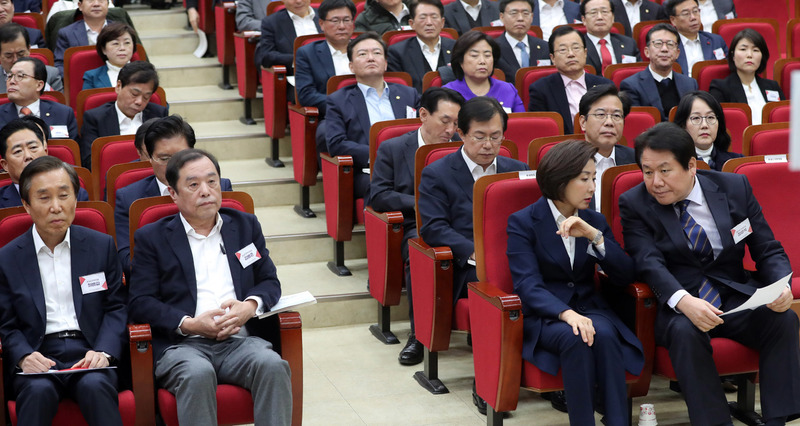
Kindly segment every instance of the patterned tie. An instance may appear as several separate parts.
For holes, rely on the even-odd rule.
[[[600,39],[599,42],[601,46],[600,49],[602,64],[602,68],[601,73],[607,66],[612,64],[612,57],[610,51],[606,45],[608,42],[604,39]]]
[[[27,116],[32,114],[32,111],[27,107],[22,107],[20,110],[20,114],[23,116]]]
[[[530,59],[524,43],[524,42],[519,41],[516,46],[520,49],[521,53],[521,67],[529,67],[530,65]]]
[[[703,228],[698,224],[688,212],[687,208],[690,202],[689,200],[683,200],[678,205],[680,212],[680,220],[685,234],[692,246],[692,251],[704,265],[713,260],[713,251],[707,235]],[[698,294],[700,298],[708,302],[715,307],[719,309],[721,305],[720,295],[707,278],[704,278]]]

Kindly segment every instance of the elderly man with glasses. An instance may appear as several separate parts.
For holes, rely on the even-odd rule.
[[[671,0],[664,6],[671,23],[677,30],[680,36],[679,43],[680,52],[677,60],[682,69],[682,73],[691,77],[694,64],[700,61],[726,58],[728,49],[726,44],[721,36],[710,32],[711,28],[707,28],[702,32],[701,11],[698,0]]]
[[[630,36],[610,33],[614,20],[615,5],[609,0],[582,0],[580,7],[582,19],[588,31],[584,36],[587,47],[587,63],[595,68],[597,74],[601,75],[607,66],[613,64],[638,62],[640,58],[640,53],[635,41]]]

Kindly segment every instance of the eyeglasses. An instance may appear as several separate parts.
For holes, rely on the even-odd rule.
[[[470,137],[473,141],[477,143],[482,144],[488,141],[494,146],[497,146],[501,144],[503,139],[503,134],[496,134],[491,136],[485,135],[478,136],[470,135]]]
[[[563,56],[567,55],[570,51],[577,54],[586,49],[584,48],[586,47],[579,45],[575,44],[567,48],[566,46],[555,50],[555,53]]]
[[[532,16],[532,12],[527,10],[512,10],[505,13],[509,15],[509,16],[513,18],[517,18],[518,16],[522,16],[523,18],[527,18],[531,16]]]
[[[323,21],[330,22],[332,25],[337,26],[342,25],[342,24],[346,25],[350,25],[353,21],[353,19],[351,18],[335,18],[333,19],[326,19]]]
[[[687,18],[691,16],[692,15],[700,15],[700,9],[698,8],[694,8],[690,10],[686,10],[677,15],[683,18]]]
[[[20,82],[28,78],[32,78],[36,79],[33,76],[20,72],[15,74],[14,73],[10,73],[6,76],[6,80],[9,81],[15,80],[18,82]]]
[[[610,13],[612,13],[610,9],[594,9],[596,10],[592,10],[585,13],[585,16],[590,17],[595,17],[598,15],[602,15],[607,16],[612,14]]]
[[[670,41],[656,40],[652,40],[650,43],[651,46],[656,49],[661,49],[666,44],[667,48],[671,50],[676,48],[677,46],[677,42],[669,40]]]
[[[689,121],[695,126],[699,126],[701,125],[703,120],[705,120],[708,125],[713,125],[717,123],[717,117],[714,115],[704,116],[693,116],[689,117]]]
[[[151,157],[150,158],[150,159],[156,162],[161,164],[165,164],[169,162],[172,157],[172,155],[161,155],[163,156]]]
[[[618,113],[608,113],[602,112],[604,113],[592,113],[586,115],[593,116],[599,120],[604,122],[610,117],[613,123],[619,123],[624,120],[624,116]]]

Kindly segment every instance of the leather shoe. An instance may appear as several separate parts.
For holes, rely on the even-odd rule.
[[[555,409],[562,412],[566,413],[568,412],[567,403],[564,391],[555,391],[550,394],[550,398],[551,406]]]
[[[477,394],[475,381],[473,381],[473,385],[472,394],[473,403],[481,414],[486,415],[487,413],[487,406],[486,401]]]
[[[415,365],[420,363],[423,361],[424,353],[424,346],[417,340],[413,334],[410,335],[407,343],[398,356],[398,360],[401,365]]]

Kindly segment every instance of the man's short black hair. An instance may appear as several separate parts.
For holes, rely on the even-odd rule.
[[[675,27],[667,23],[662,22],[653,26],[646,34],[646,45],[649,45],[653,33],[659,31],[667,31],[674,35],[677,43],[680,43],[680,38],[679,33]]]
[[[151,125],[159,120],[159,118],[152,118],[142,123],[137,130],[135,134],[134,145],[138,152],[143,152],[149,155],[145,146],[144,142],[146,133]]]
[[[727,57],[728,64],[732,74],[737,72],[736,66],[734,62],[734,56],[737,45],[743,40],[749,40],[755,47],[759,49],[762,55],[761,61],[756,71],[756,74],[761,74],[766,68],[770,55],[768,46],[763,36],[755,30],[751,28],[745,28],[736,34],[733,38],[731,42]]]
[[[37,125],[37,136],[39,136],[41,141],[48,141],[51,137],[49,126],[45,121],[38,117],[32,114],[19,118],[22,120],[31,122]]]
[[[46,139],[43,138],[42,131],[34,121],[18,118],[9,122],[0,129],[0,155],[3,157],[7,157],[8,153],[7,151],[9,147],[7,141],[14,134],[23,130],[30,130],[35,134],[37,138],[44,146]]]
[[[378,33],[374,31],[368,31],[361,34],[355,38],[350,40],[347,47],[347,56],[349,61],[352,62],[353,58],[353,51],[356,45],[362,41],[370,39],[377,41],[382,47],[385,56],[387,51],[387,46]]]
[[[641,156],[643,151],[648,148],[655,151],[667,151],[672,153],[677,161],[684,169],[688,170],[691,158],[696,158],[696,153],[694,143],[690,135],[682,128],[676,124],[671,122],[661,122],[652,127],[641,134],[635,139],[635,157],[637,165],[641,168]]]
[[[554,29],[548,41],[549,50],[551,55],[555,55],[554,47],[556,38],[567,35],[571,33],[575,33],[578,34],[581,43],[585,49],[586,47],[584,38],[582,34],[576,29],[567,25],[563,25],[558,27]]]
[[[478,31],[471,30],[464,33],[457,39],[453,47],[451,57],[451,68],[457,80],[464,80],[464,72],[462,66],[465,57],[470,48],[481,41],[487,42],[492,50],[493,62],[493,67],[490,71],[490,79],[493,74],[496,66],[499,62],[500,56],[500,48],[498,44],[493,38],[486,34]]]
[[[468,134],[471,126],[472,122],[486,122],[492,119],[495,115],[500,114],[503,122],[503,132],[507,130],[508,115],[503,108],[495,98],[484,96],[477,96],[465,102],[459,112],[458,119],[458,127],[464,134]]]
[[[203,150],[190,148],[190,149],[183,150],[173,155],[167,165],[165,176],[170,187],[172,187],[176,194],[178,191],[178,182],[180,175],[180,171],[186,163],[198,160],[205,157],[211,160],[215,167],[218,175],[220,175],[220,167],[216,158],[208,152]]]
[[[536,13],[537,12],[532,0],[501,0],[498,2],[498,6],[500,13],[505,13],[505,9],[510,3],[519,1],[527,3],[530,5],[532,13]]]
[[[22,57],[24,58],[19,58],[15,64],[22,62],[31,62],[34,67],[33,77],[37,80],[41,81],[44,83],[39,93],[40,95],[44,93],[46,85],[47,79],[47,72],[45,64],[41,60],[37,58],[31,57]]]
[[[122,88],[130,84],[145,84],[153,82],[153,92],[159,88],[159,77],[155,68],[151,63],[144,61],[132,61],[122,67],[118,75],[118,81],[121,82]]]
[[[53,156],[42,156],[31,161],[23,170],[19,179],[20,198],[26,203],[30,204],[29,192],[32,184],[32,180],[36,175],[60,169],[64,169],[70,178],[72,186],[74,191],[73,195],[77,198],[80,188],[80,182],[77,174],[72,166]]]
[[[695,100],[703,100],[713,112],[717,119],[718,127],[717,136],[713,143],[714,148],[722,152],[727,152],[731,143],[731,137],[727,132],[725,116],[723,109],[717,100],[709,92],[697,90],[686,93],[681,99],[677,107],[675,117],[673,122],[682,128],[686,129]]]
[[[136,31],[130,26],[122,22],[110,22],[102,29],[97,38],[96,45],[96,51],[104,62],[108,60],[107,56],[103,51],[107,43],[121,37],[126,33],[130,35],[132,40],[133,46],[132,55],[136,53],[137,45],[136,46],[137,35]]]
[[[536,178],[543,196],[553,201],[563,201],[566,187],[572,179],[580,175],[588,161],[593,161],[598,149],[585,140],[568,140],[555,145],[544,155],[538,167]]]
[[[428,112],[432,114],[436,112],[440,101],[452,102],[462,107],[465,101],[462,95],[454,90],[448,88],[436,87],[431,87],[422,94],[420,101],[420,108],[425,108]]]
[[[619,91],[614,84],[602,84],[590,88],[584,95],[579,102],[579,108],[578,112],[580,116],[587,116],[593,105],[601,99],[607,96],[614,96],[620,99],[622,105],[623,115],[625,118],[629,114],[631,107],[631,101],[628,95],[624,92]]]
[[[581,0],[580,3],[580,16],[585,16],[586,8],[586,3],[587,3],[592,0]],[[612,15],[615,11],[615,7],[613,2],[610,0],[606,0],[609,4]],[[639,8],[639,5],[635,6]]]
[[[343,8],[347,8],[351,13],[351,18],[354,19],[357,12],[356,6],[354,4],[351,0],[324,0],[320,5],[317,11],[318,16],[320,20],[326,20],[328,13],[332,10]]]
[[[439,9],[440,16],[443,18],[444,16],[444,6],[440,0],[412,0],[408,7],[409,7],[409,19],[415,19],[417,7],[421,4],[425,4],[436,7]]]
[[[195,134],[193,129],[180,115],[174,114],[173,115],[157,119],[146,130],[144,138],[144,143],[148,156],[152,157],[154,153],[155,147],[158,141],[178,136],[183,136],[186,140],[189,148],[193,148],[196,142]]]
[[[694,1],[698,6],[699,4],[698,0],[667,0],[663,5],[665,11],[668,16],[677,16],[676,9],[678,5],[683,3],[687,1]],[[711,29],[706,29],[709,30]]]
[[[7,24],[0,26],[0,49],[3,43],[10,43],[15,41],[21,36],[24,38],[26,47],[30,49],[30,37],[28,33],[22,25],[12,22],[7,23]]]

